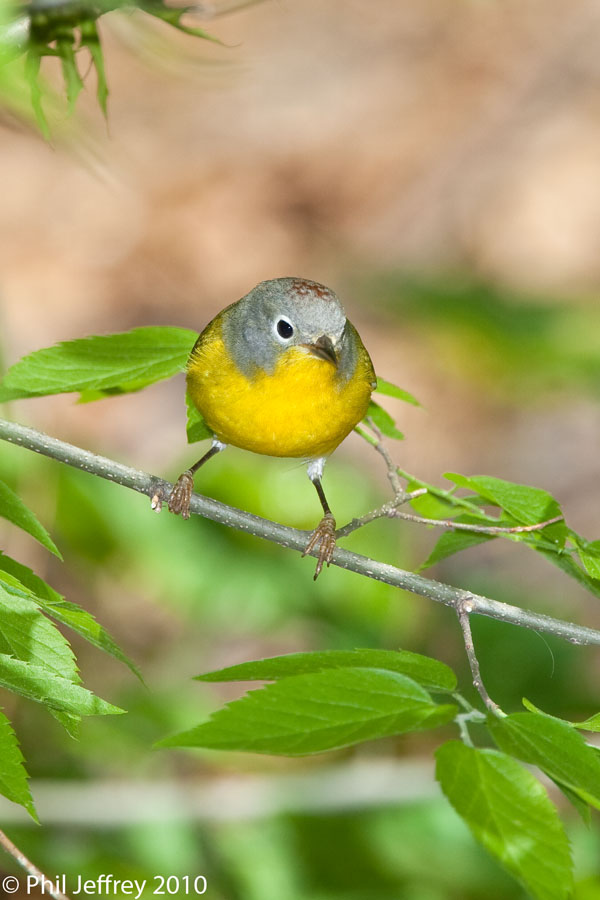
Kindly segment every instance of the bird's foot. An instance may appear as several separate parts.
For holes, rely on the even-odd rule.
[[[319,552],[314,578],[315,581],[321,572],[325,562],[329,568],[333,558],[333,554],[336,546],[336,522],[334,516],[330,513],[326,513],[315,530],[314,530],[302,555],[303,557],[310,553],[319,544]]]
[[[187,519],[190,517],[190,502],[193,491],[193,473],[189,470],[185,470],[179,477],[168,498],[168,507],[169,511],[175,514],[181,514],[182,518]]]

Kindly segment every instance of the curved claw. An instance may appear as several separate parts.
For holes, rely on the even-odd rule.
[[[182,518],[187,519],[190,517],[190,502],[193,491],[193,474],[191,470],[187,470],[180,475],[168,499],[168,507],[169,511],[175,514],[181,514]]]
[[[326,513],[317,527],[313,532],[302,555],[303,557],[310,553],[319,544],[319,552],[314,578],[315,581],[321,572],[325,562],[329,568],[332,560],[336,545],[336,523],[335,519],[331,513]]]

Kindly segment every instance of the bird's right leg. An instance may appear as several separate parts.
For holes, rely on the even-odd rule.
[[[195,472],[210,459],[221,451],[225,449],[226,445],[214,438],[212,445],[202,458],[187,470],[180,475],[171,492],[167,501],[169,511],[175,514],[181,514],[182,518],[188,519],[190,515],[190,502],[193,491]]]

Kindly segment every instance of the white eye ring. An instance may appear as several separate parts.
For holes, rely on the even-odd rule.
[[[276,337],[279,342],[286,344],[290,341],[294,334],[295,329],[291,321],[285,315],[280,315],[274,323],[273,328]]]

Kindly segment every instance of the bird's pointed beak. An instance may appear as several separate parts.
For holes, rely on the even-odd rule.
[[[322,335],[314,343],[303,345],[308,349],[311,354],[319,358],[330,362],[337,366],[338,360],[334,345],[331,339],[326,335]]]

